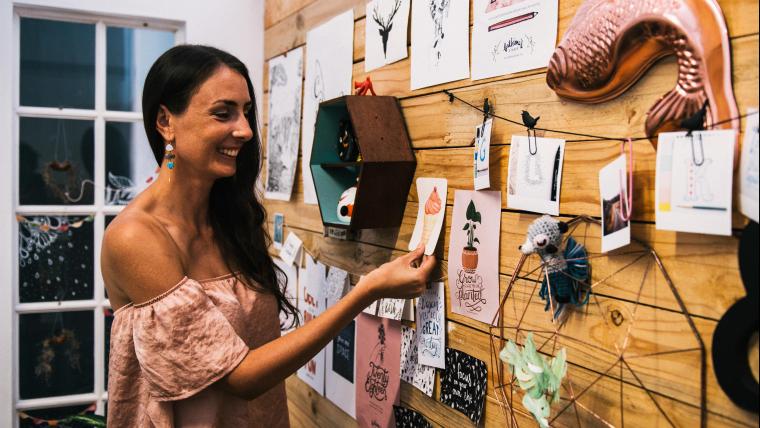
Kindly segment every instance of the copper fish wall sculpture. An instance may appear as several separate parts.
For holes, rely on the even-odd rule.
[[[676,86],[657,101],[648,111],[645,125],[647,134],[656,146],[657,132],[677,130],[681,120],[692,116],[707,103],[704,127],[720,122],[714,129],[739,129],[739,119],[728,120],[739,116],[732,85],[730,43],[724,18],[717,2],[713,0],[589,0],[582,4],[551,58],[547,73],[547,84],[561,97],[586,103],[601,103],[617,97],[633,85],[659,59],[671,55],[677,56],[678,74]],[[734,144],[738,160],[738,131]]]

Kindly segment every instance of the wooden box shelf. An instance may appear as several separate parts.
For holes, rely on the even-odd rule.
[[[324,226],[351,230],[398,227],[401,223],[406,202],[416,166],[416,162],[402,113],[395,96],[355,96],[345,96],[322,102],[317,115],[310,165]],[[336,151],[341,120],[348,120],[352,125],[361,156],[361,161],[351,162],[342,162]],[[337,205],[342,193],[354,184],[358,187],[350,223],[339,220],[337,213]]]

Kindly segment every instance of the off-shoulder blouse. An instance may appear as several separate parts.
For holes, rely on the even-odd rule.
[[[278,305],[273,295],[255,291],[236,278],[232,273],[225,276],[199,281],[186,277],[165,293],[141,304],[127,304],[116,311],[111,330],[108,389],[108,427],[238,427],[261,426],[272,428],[289,426],[284,382],[250,402],[225,392],[215,382],[229,373],[244,359],[248,352],[280,336]]]

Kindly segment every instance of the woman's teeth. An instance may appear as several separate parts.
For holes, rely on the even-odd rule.
[[[225,149],[224,148],[220,149],[217,149],[218,152],[225,155],[232,157],[236,157],[240,149],[233,149],[229,148]]]

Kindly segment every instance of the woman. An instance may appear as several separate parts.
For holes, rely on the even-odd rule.
[[[161,171],[157,180],[122,211],[105,232],[101,257],[102,271],[110,302],[116,310],[112,327],[109,379],[109,426],[265,426],[269,428],[289,425],[283,380],[314,356],[367,305],[382,297],[409,298],[420,294],[436,261],[417,250],[386,264],[366,275],[355,289],[319,317],[281,338],[278,311],[295,311],[279,287],[268,247],[264,209],[253,192],[261,163],[253,89],[246,67],[232,55],[210,47],[185,45],[172,48],[155,61],[146,79],[142,98],[145,129]]]

